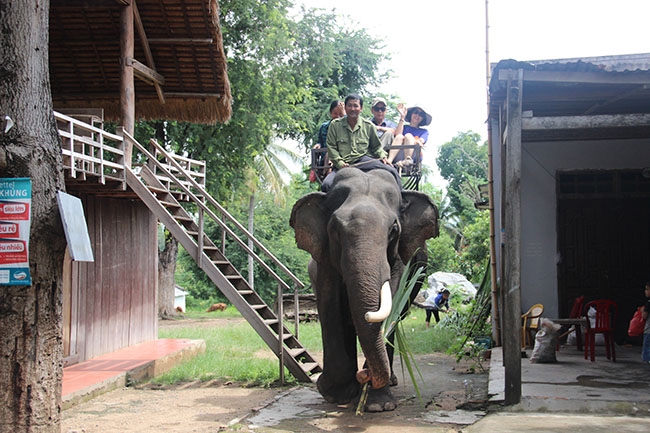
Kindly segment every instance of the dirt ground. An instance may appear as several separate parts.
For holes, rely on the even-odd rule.
[[[486,408],[488,374],[471,374],[468,362],[457,363],[453,357],[441,354],[429,354],[416,357],[424,382],[419,385],[423,399],[418,398],[409,377],[402,378],[398,361],[395,368],[401,383],[392,389],[400,404],[395,411],[377,414],[367,413],[360,416],[355,414],[356,405],[340,406],[326,403],[320,396],[313,385],[266,389],[242,387],[235,383],[211,382],[196,382],[162,387],[146,383],[109,392],[63,412],[61,432],[66,433],[103,433],[154,432],[191,433],[235,432],[248,433],[294,432],[298,433],[333,432],[402,433],[426,432],[457,433],[466,425],[471,424],[482,417]],[[185,321],[163,321],[160,326],[180,326],[191,324]]]

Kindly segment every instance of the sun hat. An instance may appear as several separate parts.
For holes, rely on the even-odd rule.
[[[405,122],[410,122],[411,120],[411,115],[413,111],[418,110],[422,112],[423,114],[423,120],[418,126],[420,127],[425,126],[430,124],[432,120],[432,116],[425,111],[425,110],[418,106],[414,106],[407,109],[407,113],[405,117]]]

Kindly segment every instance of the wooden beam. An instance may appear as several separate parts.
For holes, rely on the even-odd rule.
[[[560,71],[549,71],[523,70],[523,82],[546,82],[569,83],[596,84],[630,84],[641,85],[650,84],[650,73],[636,74],[619,74],[607,72],[582,72]],[[507,81],[512,70],[508,69],[504,70],[500,70],[498,77],[500,81]]]
[[[77,93],[66,94],[66,100],[84,100],[93,99],[98,100],[100,99],[110,101],[115,100],[115,94],[104,92],[81,92]],[[197,92],[165,92],[166,97],[171,98],[191,98],[195,99],[206,98],[221,98],[225,96],[221,93]],[[140,91],[138,94],[138,99],[149,98],[156,96],[155,92]]]
[[[629,127],[650,126],[650,114],[644,113],[636,114],[595,115],[587,116],[568,116],[546,117],[531,117],[522,119],[522,129],[527,131],[540,130],[560,130],[581,129],[604,128],[622,128]]]
[[[153,56],[148,42],[147,37],[135,0],[133,0],[133,6],[134,20],[142,45],[149,68],[147,68],[150,73],[158,75],[162,78],[162,76],[156,72],[156,69]],[[164,82],[164,77],[162,81],[153,79],[152,81],[161,104],[165,104],[165,98],[161,86]],[[145,74],[145,78],[149,76],[149,74]],[[140,72],[144,72],[141,69]]]
[[[165,80],[164,76],[153,70],[148,67],[140,62],[134,59],[127,59],[127,65],[128,65],[133,67],[135,76],[139,78],[148,83],[156,85],[156,84],[160,85],[164,84]]]
[[[210,45],[214,43],[214,38],[153,38],[149,38],[148,41],[151,44],[187,44],[206,45]]]
[[[166,94],[170,97],[194,98],[222,98],[224,95],[220,93],[196,92],[167,92]]]
[[[522,142],[521,138],[523,77],[524,71],[520,69],[511,74],[507,83],[507,125],[508,133],[503,152],[505,156],[502,172],[506,174],[503,183],[504,187],[503,204],[504,211],[503,226],[505,230],[503,260],[505,264],[502,289],[504,293],[503,318],[504,333],[503,340],[503,355],[505,371],[505,404],[510,405],[519,403],[521,399],[521,245],[521,170]]]
[[[124,6],[121,12],[120,45],[120,111],[122,127],[130,134],[134,134],[135,116],[135,99],[134,76],[134,69],[126,64],[128,60],[134,58],[134,32],[133,25],[134,17],[132,5]]]

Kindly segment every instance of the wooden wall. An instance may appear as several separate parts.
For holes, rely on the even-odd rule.
[[[99,197],[92,195],[77,195],[82,199],[94,256],[95,263],[72,262],[69,296],[70,308],[70,324],[69,328],[70,350],[66,357],[70,363],[79,362],[93,357],[157,338],[157,221],[142,202],[136,200]]]

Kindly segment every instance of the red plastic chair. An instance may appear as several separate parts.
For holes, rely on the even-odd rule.
[[[592,362],[595,360],[595,334],[603,334],[605,342],[606,357],[616,363],[614,335],[614,326],[618,310],[618,306],[616,302],[609,300],[595,300],[587,303],[584,308],[584,315],[587,316],[586,335],[584,349],[584,356],[587,360],[589,355]],[[595,310],[595,322],[592,326],[589,311],[592,306]]]
[[[576,297],[573,303],[569,316],[569,318],[578,318],[580,317],[583,310],[584,301],[585,297],[583,296],[578,296],[580,297]]]

